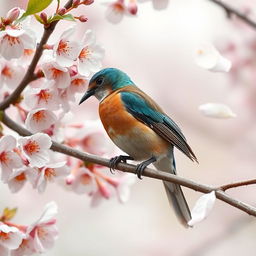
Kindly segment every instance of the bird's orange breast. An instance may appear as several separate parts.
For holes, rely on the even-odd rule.
[[[169,149],[170,145],[167,141],[164,140],[158,135],[149,127],[132,116],[126,109],[122,102],[121,95],[118,91],[113,93],[107,97],[100,103],[99,110],[99,114],[104,127],[109,136],[117,146],[127,153],[135,159],[146,159],[153,155],[157,156],[158,155],[166,154],[166,151]]]
[[[105,129],[111,138],[115,136],[116,135],[127,135],[132,128],[139,125],[141,123],[130,114],[126,111],[125,107],[122,102],[120,93],[113,93],[100,103],[99,109],[99,113],[100,117]],[[141,125],[141,129],[146,129],[145,125]]]

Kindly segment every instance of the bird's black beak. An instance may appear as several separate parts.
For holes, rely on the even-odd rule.
[[[83,96],[80,101],[79,104],[79,105],[89,98],[90,96],[94,95],[95,91],[94,87],[93,89],[88,90]]]

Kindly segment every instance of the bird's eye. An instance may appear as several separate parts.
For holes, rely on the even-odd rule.
[[[97,85],[102,85],[102,84],[104,80],[101,76],[100,78],[97,79],[96,82]]]

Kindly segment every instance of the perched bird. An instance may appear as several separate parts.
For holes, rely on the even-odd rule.
[[[173,152],[174,146],[184,153],[188,157],[193,161],[198,161],[177,124],[167,115],[163,111],[153,100],[135,85],[126,73],[114,68],[106,68],[96,73],[90,80],[88,90],[81,99],[80,104],[93,95],[100,101],[99,108],[99,115],[105,129],[111,139],[120,149],[128,154],[128,156],[121,155],[111,159],[111,170],[120,162],[125,162],[129,159],[139,161],[144,160],[142,163],[138,164],[136,170],[140,179],[144,169],[151,163],[159,170],[171,173],[176,174],[175,162]],[[180,186],[169,182],[163,181],[166,192],[170,203],[173,207],[178,218],[185,227],[187,223],[191,218],[190,210]]]

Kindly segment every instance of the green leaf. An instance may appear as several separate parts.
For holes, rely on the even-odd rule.
[[[37,13],[45,9],[51,4],[53,0],[29,0],[25,14],[26,16],[29,15]]]
[[[28,16],[39,12],[45,9],[51,4],[53,0],[29,0],[26,11],[25,12],[16,22],[16,23],[20,22],[26,18]]]
[[[73,15],[72,14],[68,14],[62,15],[57,14],[55,15],[51,18],[49,19],[49,23],[53,22],[54,21],[62,20],[75,21],[75,19]]]

